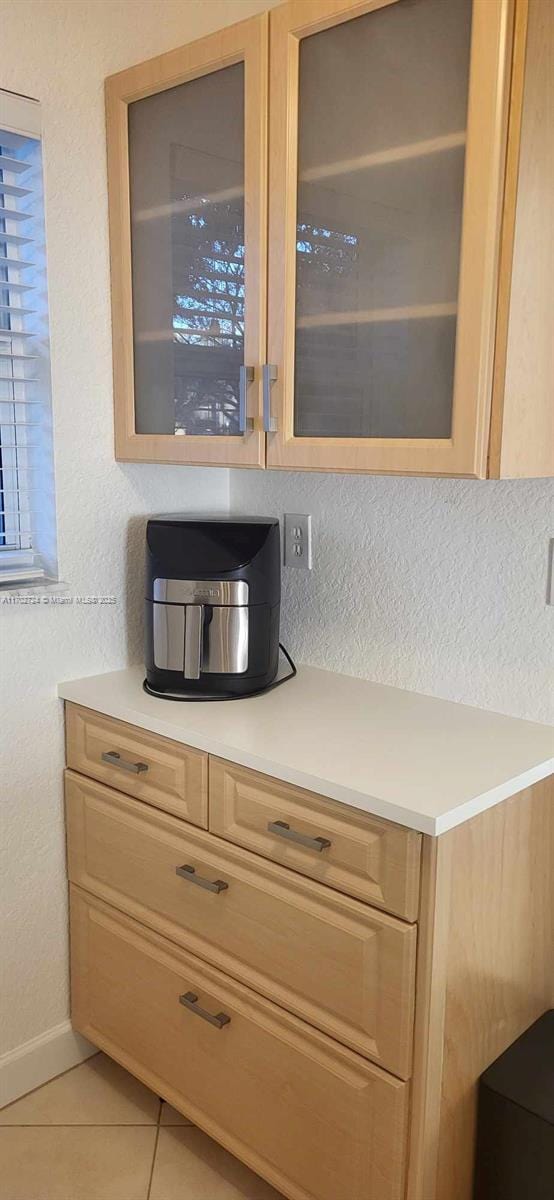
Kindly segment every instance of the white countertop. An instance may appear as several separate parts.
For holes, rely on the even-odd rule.
[[[427,834],[439,835],[554,772],[554,732],[550,727],[310,667],[300,667],[296,678],[264,696],[233,702],[173,702],[151,697],[142,690],[142,666],[58,684],[58,695],[64,699],[235,762]]]

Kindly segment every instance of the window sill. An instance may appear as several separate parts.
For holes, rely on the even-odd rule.
[[[42,596],[47,596],[58,593],[67,593],[68,585],[58,580],[49,579],[45,576],[19,580],[6,578],[4,581],[0,572],[0,604],[3,597],[22,598],[34,598],[38,599]]]

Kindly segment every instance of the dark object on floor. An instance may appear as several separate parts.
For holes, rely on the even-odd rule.
[[[533,1025],[484,1072],[480,1081],[474,1200],[552,1200],[554,1193],[554,1010],[549,1010]]]

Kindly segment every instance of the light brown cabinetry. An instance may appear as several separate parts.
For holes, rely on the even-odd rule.
[[[94,893],[202,957],[404,1079],[411,1073],[415,972],[416,928],[404,923],[220,841],[181,822],[68,772],[66,778],[66,798],[69,876],[72,882]]]
[[[220,836],[265,857],[409,921],[416,921],[418,912],[421,835],[415,832],[329,801],[322,797],[229,762],[210,756],[210,830]]]
[[[430,838],[75,705],[67,705],[66,807],[71,906],[72,1019],[74,1026],[293,1200],[471,1200],[478,1077],[485,1067],[554,1002],[552,969],[554,937],[554,797],[551,780],[544,780],[438,838]],[[140,792],[140,777],[101,761],[105,748],[170,772],[156,776],[151,792]],[[175,782],[176,763],[192,761],[197,783]],[[280,820],[299,841],[268,830]]]
[[[116,456],[121,460],[227,464],[255,466],[265,462],[265,436],[262,429],[261,371],[266,345],[267,169],[267,14],[261,15],[113,76],[106,84],[110,221]]]
[[[550,776],[438,838],[424,840],[418,952],[418,970],[407,1200],[472,1200],[479,1075],[554,1002],[554,776]]]
[[[122,459],[255,466],[289,469],[470,476],[550,474],[552,363],[546,331],[553,283],[542,265],[552,244],[553,189],[547,139],[554,135],[548,101],[554,22],[546,0],[290,0],[266,13],[109,78],[107,99],[117,456]],[[527,275],[522,269],[527,251],[538,268]]]
[[[207,827],[207,780],[208,756],[199,751],[74,705],[68,705],[66,720],[66,750],[67,764],[76,771],[110,785],[149,804],[162,808],[196,825]]]
[[[292,1200],[401,1200],[404,1194],[405,1154],[409,1087],[223,974],[77,888],[71,888],[73,991],[73,1022],[85,1034],[264,1177]],[[179,1002],[187,994],[198,998],[189,1002],[225,1022],[218,1028]]]

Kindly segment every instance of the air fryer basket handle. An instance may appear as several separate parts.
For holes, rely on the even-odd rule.
[[[188,679],[199,679],[202,665],[202,649],[204,614],[204,605],[185,605],[185,614],[184,655],[184,677]]]

